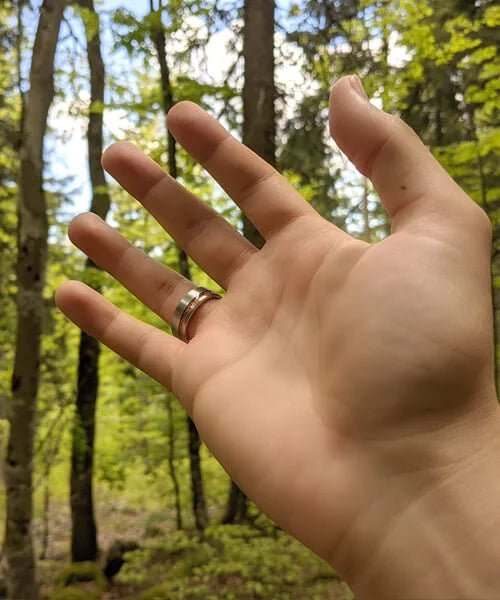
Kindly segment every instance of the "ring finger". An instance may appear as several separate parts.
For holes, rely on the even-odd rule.
[[[131,244],[120,234],[93,213],[86,213],[76,217],[71,223],[69,229],[69,236],[72,242],[79,248],[97,265],[115,278],[140,300],[171,325],[174,312],[180,300],[188,291],[194,287],[193,283],[178,273],[162,265]],[[208,302],[200,308],[205,315],[211,308],[212,302]]]
[[[56,292],[56,304],[68,318],[89,335],[100,341],[131,363],[170,389],[172,389],[172,374],[177,360],[185,346],[182,342],[163,332],[124,313],[95,291],[80,282],[70,281],[63,284]]]

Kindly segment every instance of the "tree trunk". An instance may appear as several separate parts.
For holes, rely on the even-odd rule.
[[[244,69],[243,108],[244,112],[243,129],[243,143],[272,165],[276,165],[275,130],[275,100],[276,94],[274,78],[274,38],[275,24],[274,20],[275,4],[274,0],[244,0],[244,28],[243,45]],[[231,482],[229,500],[223,522],[228,523],[245,520],[247,516],[247,501],[243,493],[235,483]],[[243,215],[243,231],[246,238],[259,248],[263,246],[264,240],[253,224]]]
[[[493,353],[495,382],[497,397],[500,397],[500,201],[487,201],[486,199],[484,206],[492,224],[492,243],[491,266],[492,290],[493,312],[494,338],[494,344]]]
[[[208,522],[208,516],[203,486],[200,452],[201,441],[196,427],[187,415],[187,422],[189,441],[189,450],[192,502],[195,525],[198,530],[203,530]],[[166,116],[174,102],[169,69],[166,56],[166,37],[161,27],[152,32],[152,38],[158,58],[160,69],[163,109]],[[178,173],[176,155],[176,141],[167,128],[168,154],[168,164],[169,174],[177,180]],[[179,271],[186,279],[191,280],[188,258],[185,252],[178,247],[178,253]],[[155,9],[153,0],[150,0],[150,8],[151,12],[160,8]]]
[[[25,99],[25,107],[21,124],[19,200],[18,210],[17,273],[17,318],[15,355],[12,379],[12,396],[9,411],[10,428],[6,460],[6,516],[5,551],[7,562],[7,582],[9,598],[29,600],[38,598],[32,535],[32,468],[36,405],[39,379],[39,366],[43,311],[43,292],[46,268],[48,227],[43,182],[43,142],[46,130],[48,112],[54,96],[54,59],[62,16],[66,4],[66,0],[45,0],[42,5],[33,50],[30,74],[30,88]]]
[[[275,100],[276,94],[274,78],[274,35],[275,25],[274,18],[275,4],[274,0],[245,0],[244,7],[243,51],[244,67],[243,110],[244,114],[243,127],[243,143],[272,165],[276,165],[275,132]],[[259,248],[263,246],[264,240],[253,224],[247,218],[243,216],[243,228],[245,237]]]
[[[40,560],[45,560],[47,557],[50,529],[50,469],[47,469],[45,476],[43,496],[42,528],[41,535],[41,547],[39,556]]]
[[[196,529],[202,530],[208,525],[208,516],[203,487],[203,481],[202,477],[200,453],[201,441],[195,424],[191,418],[187,417],[189,448],[190,468],[193,512],[195,520]]]
[[[363,229],[361,239],[369,243],[371,242],[371,236],[370,219],[368,202],[369,200],[369,185],[368,180],[364,177],[363,183],[363,187],[361,208],[363,224]]]
[[[176,524],[178,530],[183,530],[183,525],[180,494],[180,487],[175,466],[175,462],[174,458],[175,452],[175,445],[174,441],[175,432],[173,416],[172,401],[170,394],[168,394],[167,399],[168,427],[169,440],[167,461],[169,469],[170,476],[172,480],[174,491],[174,498],[176,513]]]
[[[98,555],[97,534],[94,512],[92,480],[93,473],[95,425],[95,415],[99,381],[98,364],[101,345],[94,339],[82,331],[80,339],[76,406],[72,445],[71,476],[71,514],[72,518],[71,545],[72,562],[95,561]],[[103,116],[105,77],[104,67],[100,47],[100,34],[98,25],[91,37],[87,34],[87,52],[90,74],[91,95],[87,136],[89,170],[92,187],[92,197],[90,211],[105,219],[111,203],[101,160],[103,145]],[[78,0],[78,5],[95,14],[94,0]],[[88,259],[86,269],[96,269],[95,265]]]
[[[248,500],[246,496],[236,484],[231,480],[230,492],[225,514],[222,520],[222,524],[245,523],[248,519]]]

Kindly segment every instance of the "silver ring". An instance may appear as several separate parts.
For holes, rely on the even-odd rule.
[[[173,335],[178,338],[187,343],[189,340],[187,333],[188,326],[191,319],[197,310],[202,305],[209,300],[216,299],[221,299],[220,295],[203,287],[197,287],[188,291],[180,300],[174,312],[171,326]]]

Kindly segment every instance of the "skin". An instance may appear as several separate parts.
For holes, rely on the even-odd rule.
[[[191,341],[187,344],[130,317],[80,282],[67,282],[57,291],[56,303],[72,321],[177,394],[206,443],[235,481],[271,518],[338,569],[360,598],[494,598],[500,586],[497,566],[500,552],[490,543],[492,527],[499,532],[500,516],[494,501],[500,497],[494,469],[499,457],[499,417],[493,376],[493,334],[490,277],[491,226],[484,212],[455,184],[407,125],[369,104],[357,77],[344,77],[332,89],[330,127],[333,138],[359,170],[371,179],[391,219],[392,235],[372,245],[354,239],[318,215],[277,172],[233,138],[213,119],[193,103],[181,102],[168,115],[168,126],[175,137],[217,180],[262,233],[267,244],[259,251],[131,144],[116,143],[103,154],[103,167],[149,210],[189,255],[227,291],[223,299],[210,301],[197,311],[189,330]],[[168,322],[191,282],[147,257],[94,215],[84,213],[71,222],[69,236],[77,246]]]

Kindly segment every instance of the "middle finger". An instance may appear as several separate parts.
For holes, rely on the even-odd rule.
[[[119,142],[107,149],[103,156],[103,164],[106,169],[131,195],[135,197],[172,236],[193,260],[226,290],[232,275],[258,250],[216,212],[202,202],[167,174],[161,167],[132,144],[127,142]]]

